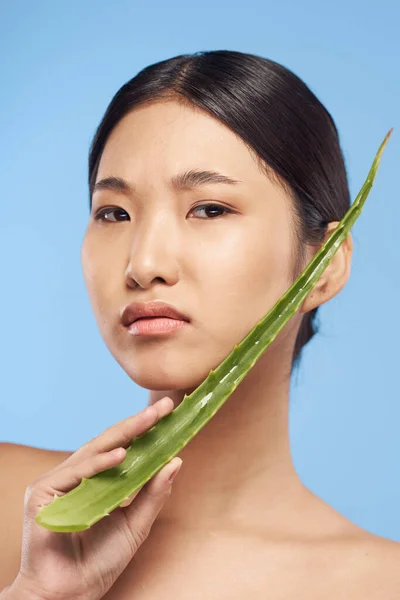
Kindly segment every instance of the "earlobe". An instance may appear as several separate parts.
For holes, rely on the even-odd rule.
[[[346,238],[342,243],[329,264],[303,303],[299,310],[300,313],[306,313],[319,306],[325,303],[340,292],[347,282],[350,275],[352,254],[353,250],[353,239],[350,231]],[[324,243],[336,227],[339,222],[333,222],[329,224],[326,234],[322,243]],[[314,255],[319,250],[320,246],[315,249]]]

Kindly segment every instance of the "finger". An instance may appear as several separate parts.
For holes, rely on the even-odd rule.
[[[134,502],[124,510],[127,520],[131,537],[130,542],[135,552],[147,537],[153,524],[165,502],[171,494],[171,490],[172,482],[169,481],[172,476],[176,476],[180,469],[183,462],[179,457],[175,457],[166,465],[146,484],[141,489]]]
[[[113,467],[122,462],[126,455],[126,450],[123,448],[118,448],[111,451],[98,454],[87,458],[78,464],[66,466],[45,475],[37,480],[27,488],[25,495],[25,503],[27,512],[35,516],[43,506],[50,504],[53,500],[55,495],[59,496],[63,495],[80,484],[83,477],[89,478],[98,473]]]
[[[168,480],[171,475],[171,467],[174,477],[178,472],[182,463],[182,459],[175,457],[156,474],[152,479],[159,478],[161,482],[161,490],[165,487],[164,482],[166,477],[168,482]],[[140,488],[120,504],[120,507],[126,507],[130,505],[135,497],[136,497],[143,488]],[[146,484],[150,487],[150,481]],[[167,483],[167,487],[170,485]]]
[[[63,464],[76,464],[84,459],[102,452],[107,452],[113,449],[121,446],[126,448],[132,441],[136,437],[144,433],[158,422],[162,418],[174,410],[174,404],[171,398],[166,397],[161,399],[152,405],[147,407],[140,412],[120,422],[113,425],[84,445],[79,448],[76,452],[66,459]]]

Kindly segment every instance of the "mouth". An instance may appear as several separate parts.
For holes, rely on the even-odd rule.
[[[168,317],[165,315],[160,315],[156,316],[149,316],[139,317],[132,322],[138,322],[136,321],[147,319],[145,320],[156,319],[160,319],[158,318],[167,319],[172,319],[172,317]],[[178,320],[180,319],[175,319]]]
[[[133,302],[125,307],[121,315],[121,323],[126,327],[130,327],[135,322],[149,319],[153,320],[161,319],[165,319],[189,322],[190,320],[186,315],[173,306],[160,300],[152,300],[154,301],[142,302]]]
[[[188,325],[189,325],[189,322],[175,318],[163,316],[151,317],[139,317],[128,326],[128,331],[131,335],[138,336],[157,336],[175,332]]]

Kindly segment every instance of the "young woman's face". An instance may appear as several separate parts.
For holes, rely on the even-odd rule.
[[[81,253],[83,272],[90,300],[100,332],[109,350],[131,379],[142,387],[153,390],[191,390],[196,388],[248,333],[269,310],[292,283],[294,239],[291,223],[291,201],[287,194],[261,172],[254,157],[241,139],[222,123],[202,111],[171,101],[141,106],[123,118],[112,132],[103,151],[96,182],[109,177],[119,177],[135,188],[131,194],[109,189],[100,189],[93,194],[91,215],[83,241]],[[160,336],[133,336],[121,322],[121,312],[132,301],[145,302],[157,299],[170,303],[190,318],[189,325]],[[214,170],[241,183],[210,183],[176,190],[170,183],[172,177],[189,170]],[[96,220],[99,211],[108,207],[104,220]],[[283,332],[265,353],[276,346]]]

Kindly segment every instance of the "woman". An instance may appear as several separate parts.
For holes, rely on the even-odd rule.
[[[32,521],[40,506],[77,485],[83,476],[87,477],[123,460],[124,451],[112,459],[107,451],[126,445],[189,395],[250,331],[294,281],[350,207],[349,189],[337,130],[329,113],[305,84],[285,67],[261,57],[232,51],[214,51],[179,56],[149,66],[122,87],[113,98],[95,134],[89,157],[90,216],[82,247],[82,267],[93,310],[102,336],[113,356],[133,381],[149,390],[149,411],[114,426],[69,456],[31,483],[25,496],[25,521],[21,567],[16,578],[3,593],[5,598],[105,598],[113,600],[263,598],[393,600],[400,596],[399,545],[361,529],[313,494],[300,481],[291,458],[288,427],[290,377],[299,360],[303,346],[314,336],[317,308],[340,292],[349,278],[353,246],[350,233],[301,307],[215,416],[163,470],[126,503],[86,531],[74,534],[48,532]],[[131,303],[168,303],[178,311],[178,328],[160,317],[132,324]],[[167,478],[184,461],[171,496]],[[158,315],[169,315],[162,306]]]

